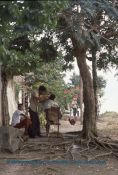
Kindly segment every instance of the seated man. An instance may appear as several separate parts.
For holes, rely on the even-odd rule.
[[[61,114],[60,108],[57,102],[54,101],[55,97],[55,95],[53,94],[51,94],[48,100],[46,100],[43,104],[43,108],[46,114],[46,122],[47,120],[46,127],[46,132],[47,136],[49,135],[49,131],[50,127],[51,124],[55,124],[59,125],[59,119],[62,117]]]
[[[23,105],[22,104],[18,104],[18,109],[13,113],[12,120],[12,126],[19,129],[21,128],[25,128],[24,135],[28,135],[28,131],[31,124],[31,120],[27,117],[25,115],[23,112]]]

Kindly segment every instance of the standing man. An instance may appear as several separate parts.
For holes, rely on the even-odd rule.
[[[48,99],[49,99],[49,95],[47,95],[47,88],[46,90],[45,86],[40,86],[38,90],[39,91],[36,91],[32,92],[30,102],[29,110],[30,116],[32,123],[32,134],[31,134],[34,139],[36,135],[37,136],[41,137],[40,121],[39,119],[38,112],[38,104],[43,102]]]

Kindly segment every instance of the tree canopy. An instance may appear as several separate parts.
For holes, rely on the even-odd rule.
[[[1,13],[0,14],[0,58],[2,62],[4,71],[9,73],[8,74],[14,75],[19,74],[33,70],[36,66],[40,66],[42,60],[47,61],[51,59],[55,59],[57,55],[57,48],[52,40],[52,36],[56,32],[59,42],[59,46],[63,46],[63,50],[65,50],[64,58],[67,64],[64,64],[64,68],[66,68],[68,64],[71,69],[70,61],[73,61],[73,49],[71,43],[68,39],[70,38],[70,29],[65,27],[64,20],[61,16],[59,19],[59,13],[67,9],[68,14],[72,16],[73,28],[81,43],[86,42],[89,47],[87,48],[95,47],[100,50],[100,54],[98,54],[98,64],[99,68],[105,68],[109,62],[117,64],[117,34],[118,36],[117,27],[118,23],[116,23],[118,15],[117,8],[117,4],[112,5],[112,1],[101,0],[97,1],[92,0],[86,1],[77,0],[77,1],[25,1],[1,1],[0,8]],[[79,27],[81,23],[86,30],[81,36],[81,31]],[[37,39],[42,35],[42,39]],[[17,70],[15,69],[17,65]]]
[[[85,0],[87,1],[80,0],[76,0],[62,1],[60,0],[58,1],[1,1],[0,6],[0,57],[2,64],[2,75],[7,76],[6,77],[32,72],[39,69],[42,65],[43,68],[43,63],[48,63],[57,59],[62,58],[63,69],[72,68],[71,62],[75,59],[73,58],[76,57],[78,65],[83,82],[84,110],[83,130],[85,135],[88,137],[92,134],[97,135],[96,132],[95,103],[92,78],[90,72],[86,63],[86,59],[89,53],[90,55],[94,50],[95,56],[98,51],[98,66],[103,69],[109,62],[117,64],[116,54],[117,48],[116,41],[118,40],[114,38],[118,35],[117,27],[118,11],[117,12],[118,7],[117,4],[110,0]],[[3,88],[4,92],[3,94],[6,94],[5,88]],[[4,81],[4,86],[6,86],[6,81]]]
[[[45,1],[2,1],[0,5],[0,59],[2,63],[2,70],[10,76],[17,75],[34,70],[35,68],[40,66],[42,62],[46,62],[55,59],[57,56],[57,51],[55,47],[54,46],[53,42],[49,36],[49,34],[47,38],[45,32],[46,31],[51,32],[56,25],[56,20],[55,20],[57,12],[65,5],[61,1],[55,2],[49,1],[43,2]],[[43,34],[41,35],[45,34],[45,38],[41,39],[40,35]]]

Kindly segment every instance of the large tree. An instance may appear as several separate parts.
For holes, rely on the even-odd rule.
[[[54,20],[51,20],[52,16],[49,15],[56,12],[55,10],[59,8],[61,3],[54,3],[55,8],[51,8],[52,2],[47,1],[46,3],[43,1],[40,2],[38,1],[1,1],[0,6],[0,60],[2,63],[2,125],[8,125],[9,123],[8,101],[7,96],[7,87],[9,79],[12,79],[14,75],[22,75],[26,73],[30,72],[41,66],[43,62],[47,62],[56,58],[57,52],[55,48],[50,39],[45,37],[45,40],[41,39],[39,35],[43,34],[49,27],[49,31],[54,25]]]
[[[97,44],[92,46],[91,50],[88,51],[88,55],[87,57],[91,62],[92,60],[92,65],[93,83],[95,99],[95,111],[97,116],[97,100],[98,102],[97,95],[97,81],[98,83],[97,74],[97,69],[103,69],[105,70],[109,68],[109,66],[117,66],[118,64],[117,59],[118,55],[117,53],[118,45],[117,47],[118,39],[118,29],[117,31],[118,25],[117,23],[118,15],[117,11],[115,13],[115,9],[117,10],[118,8],[118,6],[117,1],[106,1],[106,7],[107,13],[103,12],[102,10],[97,13],[92,22],[92,29],[97,36],[99,36],[99,41],[96,40]],[[108,7],[108,4],[112,5],[110,6],[112,7]],[[99,48],[99,53],[98,51]],[[95,39],[97,39],[96,37]],[[107,15],[108,14],[110,15]]]
[[[24,72],[34,71],[33,70],[36,66],[40,66],[42,60],[48,61],[54,54],[53,61],[57,55],[53,46],[57,46],[62,48],[63,55],[65,59],[64,68],[71,67],[70,62],[76,57],[81,76],[83,81],[84,103],[85,108],[84,112],[83,131],[83,135],[86,137],[97,135],[96,127],[95,104],[95,100],[93,86],[93,81],[90,74],[89,69],[86,63],[87,52],[94,50],[97,51],[100,45],[102,48],[101,41],[106,41],[106,34],[104,37],[104,32],[101,28],[100,32],[96,32],[96,17],[102,14],[103,17],[107,15],[111,20],[111,22],[113,18],[115,25],[116,23],[114,16],[118,17],[114,5],[113,7],[111,1],[101,0],[96,1],[94,0],[79,0],[75,1],[21,1],[14,1],[11,3],[6,1],[2,1],[0,8],[0,17],[1,21],[0,26],[0,32],[2,37],[0,46],[1,52],[1,58],[3,65],[2,67],[3,83],[6,88],[6,81],[9,75],[13,75],[20,74]],[[98,21],[97,20],[97,27],[102,27],[100,22],[98,26]],[[59,17],[59,22],[57,26],[57,17]],[[7,118],[5,113],[3,113],[4,118]],[[54,40],[54,35],[57,42],[53,42]],[[2,94],[6,94],[6,90],[5,92]],[[65,8],[68,6],[70,8]]]
[[[111,19],[111,21],[114,20],[114,24],[116,25],[116,21],[118,16],[118,14],[115,8],[112,3],[113,2],[100,0],[96,1],[92,0],[86,1],[78,0],[72,2],[71,6],[60,14],[59,22],[61,33],[60,32],[61,40],[61,41],[65,47],[65,49],[69,50],[70,48],[71,55],[75,56],[77,59],[78,66],[80,70],[80,72],[83,82],[84,107],[83,133],[83,136],[88,137],[90,137],[94,135],[97,135],[96,124],[95,103],[95,98],[93,86],[93,81],[90,74],[89,69],[86,63],[87,52],[92,52],[92,54],[94,50],[94,56],[99,49],[103,47],[102,43],[107,40],[106,37],[106,33],[110,30],[108,29],[105,34],[102,30],[101,22],[98,23],[98,20],[102,20],[101,19],[106,17]],[[101,28],[100,32],[96,30],[96,26]],[[72,44],[67,44],[69,43],[69,39]],[[100,16],[97,20],[95,19],[99,16]]]

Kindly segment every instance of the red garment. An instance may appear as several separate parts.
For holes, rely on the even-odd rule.
[[[25,128],[25,133],[23,134],[28,134],[28,131],[29,127],[32,123],[30,119],[29,118],[25,118],[21,120],[19,124],[18,122],[14,127],[19,129],[24,128]]]

